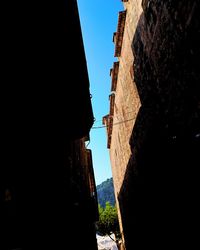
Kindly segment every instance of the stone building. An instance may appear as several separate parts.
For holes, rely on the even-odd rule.
[[[2,76],[1,136],[0,200],[0,226],[1,232],[0,249],[5,250],[18,249],[69,249],[69,245],[74,249],[80,249],[97,250],[96,234],[94,224],[98,217],[96,198],[96,193],[91,151],[86,148],[85,142],[89,140],[89,133],[94,120],[92,110],[87,69],[79,18],[76,0],[65,0],[45,3],[39,2],[7,2],[1,6],[3,22],[1,24],[2,43],[1,44]]]
[[[129,142],[139,108],[141,104],[137,88],[135,82],[134,83],[133,67],[134,60],[132,50],[132,42],[140,15],[142,8],[139,1],[124,1],[125,10],[119,12],[117,28],[113,35],[113,40],[115,47],[114,55],[117,59],[117,61],[113,63],[113,67],[110,72],[111,78],[111,93],[109,97],[110,101],[110,110],[109,114],[103,118],[103,122],[107,127],[108,140],[107,147],[109,148],[115,191],[116,200],[117,202],[119,219],[121,231],[123,237],[123,226],[118,198],[123,182],[126,170],[131,154],[131,150]]]
[[[114,36],[115,45],[115,53],[119,62],[115,63],[111,72],[112,86],[110,100],[110,114],[104,117],[104,122],[107,126],[109,148],[114,181],[115,193],[118,200],[120,223],[126,250],[141,249],[152,247],[157,249],[174,246],[178,248],[185,246],[192,248],[199,244],[197,232],[193,224],[199,223],[197,198],[199,194],[198,167],[200,163],[199,157],[200,147],[200,71],[198,60],[200,53],[199,47],[200,37],[200,23],[199,14],[200,6],[198,1],[165,1],[149,0],[137,1],[130,0],[124,1],[125,11],[119,13],[119,20],[117,31]],[[127,15],[124,19],[120,15]],[[128,113],[133,111],[133,115]]]

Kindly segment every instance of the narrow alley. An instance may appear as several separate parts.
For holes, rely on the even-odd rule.
[[[116,207],[107,204],[101,209],[98,199],[93,160],[93,152],[89,147],[91,130],[95,128],[95,112],[92,102],[92,95],[78,5],[78,0],[62,0],[47,4],[40,3],[18,2],[1,4],[3,21],[1,25],[2,43],[1,49],[2,69],[1,143],[0,192],[0,225],[1,231],[0,250],[60,249],[111,250],[166,249],[194,249],[199,248],[199,208],[200,124],[200,2],[196,0],[119,0],[122,4],[122,9],[118,12],[116,30],[113,30],[114,59],[110,74],[109,108],[102,118],[102,124],[97,128],[104,129],[107,136],[107,148],[110,158]],[[101,219],[100,211],[112,211],[112,219],[117,213],[119,224],[119,233],[115,235],[113,231],[105,232],[106,236],[97,235],[98,223]],[[114,242],[107,238],[112,234],[116,238]],[[111,223],[105,218],[105,224]]]

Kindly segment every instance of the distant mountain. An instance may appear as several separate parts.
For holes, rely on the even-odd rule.
[[[97,191],[98,203],[103,207],[105,207],[106,202],[109,201],[112,206],[116,205],[115,204],[114,185],[113,187],[113,178],[110,178],[103,182],[99,185],[97,185]]]

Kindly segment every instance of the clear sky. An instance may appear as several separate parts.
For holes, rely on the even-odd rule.
[[[114,45],[112,41],[113,33],[117,30],[118,12],[124,8],[120,0],[77,0],[78,4],[85,50],[90,81],[90,91],[92,95],[92,100],[93,110],[96,121],[93,126],[102,126],[102,117],[109,113],[109,97],[111,86],[110,69],[111,69],[116,58],[114,58]],[[90,144],[87,146],[92,150],[93,160],[93,164],[95,175],[96,184],[99,184],[112,176],[112,173],[110,163],[109,152],[107,148],[107,137],[105,127],[100,129],[92,129],[90,135]]]

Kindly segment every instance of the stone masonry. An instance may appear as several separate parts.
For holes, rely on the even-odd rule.
[[[199,206],[197,202],[199,186],[198,174],[200,141],[200,69],[199,65],[200,23],[199,16],[200,2],[195,0],[171,1],[146,0],[140,1],[129,0],[124,2],[125,11],[119,13],[119,20],[117,30],[114,34],[115,50],[115,56],[118,57],[119,66],[115,62],[111,71],[112,83],[110,99],[110,114],[104,118],[104,122],[107,126],[108,139],[115,191],[119,213],[120,225],[126,250],[151,248],[158,249],[175,247],[191,249],[199,243],[197,232],[193,223],[199,224]]]
[[[111,79],[112,83],[110,99],[110,113],[104,121],[108,126],[108,147],[110,151],[110,156],[115,190],[115,194],[117,202],[121,232],[123,236],[123,229],[122,222],[118,200],[118,196],[123,182],[126,169],[131,153],[129,141],[140,105],[140,100],[136,86],[133,77],[133,62],[134,60],[131,46],[133,38],[140,15],[142,11],[141,0],[135,1],[124,1],[124,11],[119,12],[117,30],[114,34],[113,40],[115,43],[115,55],[118,60],[118,69],[116,69],[116,61],[111,70]],[[120,17],[123,15],[124,18]]]

